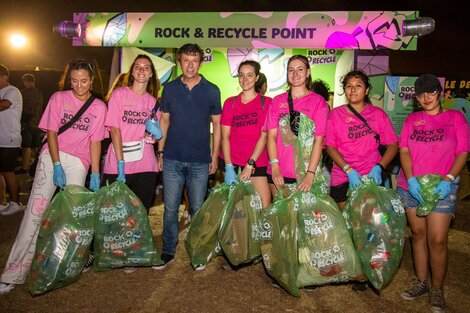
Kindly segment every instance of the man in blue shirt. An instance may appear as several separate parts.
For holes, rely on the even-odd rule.
[[[199,72],[203,59],[203,52],[197,44],[185,44],[177,51],[177,59],[182,71],[182,75],[165,85],[162,96],[160,109],[162,113],[160,123],[163,135],[159,142],[157,155],[160,167],[163,172],[164,200],[163,243],[162,255],[163,265],[152,267],[158,270],[163,269],[174,260],[174,256],[178,240],[178,213],[184,186],[187,184],[191,214],[195,214],[202,206],[207,190],[208,175],[216,172],[221,138],[220,129],[220,116],[221,112],[220,91],[218,87],[205,79]],[[211,120],[213,125],[213,146],[211,152],[210,139],[210,124]],[[195,270],[203,270],[204,266],[195,266]]]

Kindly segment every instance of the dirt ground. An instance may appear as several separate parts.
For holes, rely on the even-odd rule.
[[[429,298],[425,297],[414,301],[404,301],[399,295],[413,276],[409,240],[407,240],[401,266],[393,281],[378,295],[370,289],[363,293],[354,293],[348,284],[325,286],[309,293],[303,292],[300,297],[293,297],[282,289],[272,287],[261,263],[230,271],[223,270],[221,266],[223,259],[220,257],[209,263],[204,271],[197,272],[192,269],[183,243],[183,237],[187,227],[187,221],[182,218],[180,236],[175,262],[162,271],[156,271],[149,268],[140,268],[132,274],[127,274],[120,270],[96,273],[90,271],[83,274],[79,281],[69,286],[35,297],[29,294],[27,284],[18,286],[8,294],[0,296],[0,312],[120,312],[176,312],[180,313],[191,312],[318,312],[430,312]],[[457,216],[449,235],[449,269],[445,285],[447,312],[469,312],[470,268],[470,200],[460,202]],[[0,216],[0,267],[4,266],[23,215],[18,213],[12,216]],[[151,209],[150,220],[160,249],[161,243],[162,208],[161,196],[157,198],[157,205]],[[29,183],[22,177],[22,202],[27,201]]]

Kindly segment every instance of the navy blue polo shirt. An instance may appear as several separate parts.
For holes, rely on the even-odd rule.
[[[201,81],[190,90],[181,80],[181,76],[165,84],[162,94],[160,111],[170,113],[170,123],[164,149],[164,158],[183,162],[206,163],[211,163],[210,135],[210,129],[211,115],[221,115],[220,91],[218,87],[207,80],[201,75]]]

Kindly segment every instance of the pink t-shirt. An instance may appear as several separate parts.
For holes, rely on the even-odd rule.
[[[423,111],[410,114],[405,121],[401,132],[400,141],[400,148],[408,148],[411,158],[413,176],[419,176],[427,174],[439,174],[443,176],[448,174],[458,154],[470,151],[469,134],[469,126],[464,116],[461,112],[454,110],[448,110],[436,115],[430,115]],[[398,186],[408,191],[408,186],[406,178],[401,170],[398,176]]]
[[[286,92],[275,97],[272,102],[268,111],[264,128],[268,131],[276,128],[278,129],[277,138],[277,146],[279,165],[282,175],[287,178],[295,178],[294,149],[294,145],[284,146],[279,128],[279,122],[284,116],[289,114],[288,93]],[[323,98],[314,92],[310,92],[309,94],[301,98],[293,99],[294,110],[301,112],[313,120],[315,124],[314,136],[325,136],[326,132],[326,127],[329,108],[327,104]],[[268,167],[267,173],[272,174],[270,166]]]
[[[84,113],[75,123],[64,132],[58,136],[58,150],[80,158],[86,170],[90,165],[91,161],[90,152],[90,141],[100,141],[104,139],[106,134],[104,124],[106,113],[106,106],[102,100],[95,99],[88,109]],[[72,90],[62,91],[57,92],[52,95],[39,123],[38,127],[45,131],[58,131],[60,127],[73,118],[73,117],[85,103],[74,96]],[[43,149],[49,149],[46,144]]]
[[[325,144],[336,148],[348,164],[361,175],[367,175],[374,166],[380,161],[381,157],[378,148],[379,144],[374,136],[376,132],[380,137],[380,144],[387,145],[398,141],[397,137],[389,117],[381,108],[368,104],[360,114],[365,118],[369,125],[374,131],[372,131],[358,118],[354,114],[349,112],[346,104],[335,108],[329,113],[327,132]],[[331,186],[336,186],[344,183],[348,181],[347,175],[334,163],[331,173]]]
[[[150,117],[151,113],[155,106],[156,100],[154,97],[147,93],[143,95],[139,95],[135,93],[128,87],[122,87],[116,89],[111,95],[108,106],[108,112],[105,123],[106,127],[116,127],[120,129],[123,143],[143,140],[145,132],[145,120]],[[158,172],[158,167],[153,145],[145,143],[143,155],[142,160],[125,163],[125,170],[126,174],[130,174],[146,172]],[[117,159],[111,143],[106,156],[104,167],[104,173],[109,174],[117,174]]]
[[[250,158],[253,151],[260,136],[261,130],[265,122],[266,114],[271,103],[272,99],[268,97],[264,97],[264,106],[263,108],[260,95],[244,105],[241,101],[241,94],[237,96],[229,98],[225,101],[221,117],[221,125],[230,126],[230,142],[231,162],[236,165],[244,166]],[[259,167],[266,167],[269,163],[266,147],[257,160],[255,164]],[[222,149],[219,155],[223,158]]]

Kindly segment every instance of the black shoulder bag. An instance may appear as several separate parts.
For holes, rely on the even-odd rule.
[[[66,123],[60,127],[57,134],[59,135],[65,131],[73,125],[83,114],[90,106],[95,99],[95,98],[92,94],[85,103],[74,116],[73,118]],[[30,167],[29,171],[29,175],[33,177],[35,176],[36,169],[38,164],[39,155],[42,148],[47,142],[47,136],[41,143],[37,151],[37,153],[34,161]]]
[[[299,127],[300,123],[300,112],[293,109],[293,102],[291,93],[289,90],[288,95],[288,99],[290,118],[290,127],[293,133],[297,136],[298,136]]]
[[[382,156],[384,155],[387,148],[387,146],[383,145],[380,144],[380,137],[369,125],[364,117],[359,113],[349,104],[347,106],[352,113],[363,122],[365,126],[371,130],[373,133],[374,131],[374,137],[379,145],[378,148],[380,155]]]

